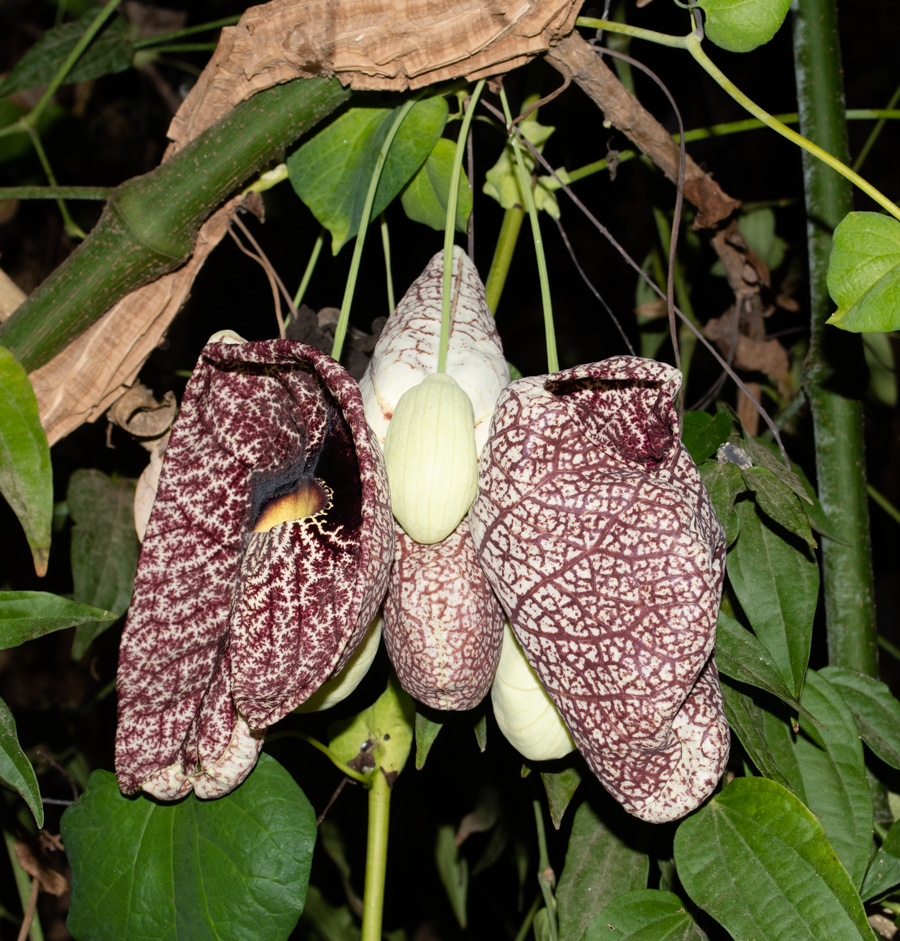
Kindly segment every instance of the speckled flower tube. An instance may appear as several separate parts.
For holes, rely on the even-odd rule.
[[[358,387],[342,367],[325,354],[298,342],[280,340],[239,344],[213,342],[204,348],[188,386],[165,456],[159,487],[144,541],[119,658],[116,769],[121,790],[130,794],[142,789],[161,799],[176,799],[192,789],[201,797],[219,797],[239,785],[255,764],[265,728],[283,717],[341,669],[363,636],[386,591],[394,537],[387,482],[380,450],[367,427]]]
[[[679,373],[667,365],[635,357],[618,357],[555,374],[514,381],[500,397],[479,467],[479,491],[469,519],[480,562],[510,618],[515,634],[595,775],[628,811],[651,823],[679,819],[710,796],[723,772],[729,751],[729,734],[712,653],[724,572],[725,539],[699,475],[680,439],[675,401],[682,381]]]
[[[441,543],[426,545],[415,542],[398,527],[394,566],[384,609],[384,635],[387,651],[403,688],[418,701],[438,710],[464,710],[476,707],[490,690],[499,659],[505,616],[476,559],[468,524],[464,521]]]

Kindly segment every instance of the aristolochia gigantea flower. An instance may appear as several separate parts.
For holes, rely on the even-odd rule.
[[[346,663],[368,627],[386,591],[393,546],[393,528],[382,456],[368,429],[358,388],[343,368],[323,353],[298,342],[280,340],[248,343],[211,343],[204,348],[186,391],[168,446],[136,576],[134,595],[122,641],[118,677],[119,713],[115,765],[121,789],[129,794],[141,789],[163,799],[175,799],[193,788],[200,797],[217,797],[235,788],[254,767],[265,729],[307,698]]]
[[[553,375],[523,379],[511,384],[500,397],[479,467],[479,492],[469,518],[480,562],[508,614],[519,642],[594,773],[629,812],[655,823],[679,818],[700,804],[715,788],[727,760],[730,739],[712,654],[724,571],[725,540],[695,465],[681,444],[675,402],[682,377],[670,366],[634,357],[618,357]]]
[[[475,494],[478,451],[484,443],[496,400],[510,376],[477,269],[459,247],[454,248],[451,283],[451,320],[445,373],[437,374],[443,288],[443,252],[435,255],[401,300],[377,343],[372,360],[360,384],[369,422],[385,446],[393,510],[404,531],[398,533],[396,559],[385,607],[384,632],[386,646],[403,688],[420,701],[438,709],[470,709],[487,694],[499,657],[503,620],[502,611],[476,561],[469,531],[463,519]]]

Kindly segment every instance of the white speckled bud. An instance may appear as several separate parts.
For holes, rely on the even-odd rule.
[[[504,631],[499,663],[491,690],[492,705],[499,728],[508,741],[527,759],[535,761],[561,758],[575,749],[575,744],[561,716],[533,670],[507,622]]]
[[[471,506],[477,490],[477,459],[475,443],[472,401],[451,376],[438,373],[427,376],[421,383],[404,393],[397,405],[387,430],[384,453],[394,515],[407,534],[418,543],[428,544],[440,542],[452,533]]]

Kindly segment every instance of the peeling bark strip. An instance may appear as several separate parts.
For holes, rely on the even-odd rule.
[[[402,686],[414,698],[432,708],[443,710],[464,710],[474,708],[483,700],[491,686],[499,659],[505,616],[476,558],[468,524],[464,521],[443,542],[424,546],[411,539],[398,526],[395,557],[390,586],[384,609],[384,637],[387,651]]]
[[[158,493],[143,545],[131,607],[121,646],[118,678],[119,712],[115,768],[124,793],[142,789],[162,799],[176,799],[192,788],[201,797],[220,797],[241,783],[255,763],[265,729],[303,701],[342,667],[361,639],[385,594],[393,545],[393,528],[383,458],[366,425],[359,390],[346,371],[324,353],[292,340],[240,344],[216,343],[205,346],[190,382],[166,452]]]
[[[681,375],[668,365],[624,355],[552,375],[522,379],[511,384],[500,397],[479,469],[479,493],[469,517],[479,560],[509,616],[518,639],[595,775],[628,811],[652,823],[677,819],[697,806],[714,790],[728,758],[729,736],[712,655],[724,570],[724,537],[696,468],[680,441],[675,402]]]

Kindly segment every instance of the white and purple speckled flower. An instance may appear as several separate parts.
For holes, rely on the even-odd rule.
[[[380,450],[367,426],[358,386],[340,365],[314,348],[289,340],[244,343],[211,343],[205,347],[189,383],[169,444],[136,576],[134,595],[121,645],[118,680],[119,710],[115,767],[123,792],[143,790],[162,799],[176,799],[193,788],[200,797],[219,797],[239,785],[255,764],[265,729],[305,700],[344,665],[363,636],[386,592],[394,539],[387,482]]]
[[[678,819],[710,796],[723,772],[729,751],[729,734],[712,653],[724,573],[725,539],[695,465],[681,443],[675,402],[682,379],[674,368],[651,360],[622,356],[548,376],[531,377],[511,383],[500,397],[479,467],[479,494],[468,517],[479,560],[508,615],[519,642],[595,775],[628,811],[652,823]]]

